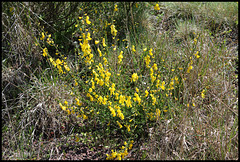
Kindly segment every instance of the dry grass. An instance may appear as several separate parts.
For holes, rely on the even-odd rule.
[[[236,68],[237,51],[236,50],[238,45],[233,46],[231,41],[227,46],[223,43],[226,38],[221,36],[211,37],[202,24],[201,26],[197,25],[202,37],[200,41],[203,48],[200,49],[202,59],[198,64],[196,68],[192,74],[186,82],[185,93],[194,98],[195,104],[195,108],[190,104],[189,108],[187,104],[180,106],[176,105],[172,105],[171,109],[175,115],[172,119],[166,119],[165,121],[159,122],[157,127],[154,130],[151,135],[150,141],[147,145],[146,159],[157,160],[184,160],[211,159],[218,160],[223,159],[227,160],[234,159],[238,159],[238,90]],[[179,27],[176,30],[176,39],[182,38],[188,36],[192,32],[196,32],[196,25],[185,22],[182,20]],[[204,99],[195,95],[200,93],[202,89],[200,85],[205,85],[207,87],[207,94]],[[182,3],[179,10],[187,10],[186,5]],[[187,42],[189,41],[182,41],[180,46]],[[180,5],[173,3],[175,7]],[[181,51],[181,46],[180,48],[175,51]],[[216,8],[220,13],[221,9]],[[200,12],[205,13],[202,9]],[[205,73],[200,73],[205,70]]]

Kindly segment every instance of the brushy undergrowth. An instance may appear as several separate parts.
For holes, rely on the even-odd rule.
[[[53,154],[58,154],[58,149],[53,147],[43,151],[43,142],[66,137],[80,143],[86,143],[90,147],[103,147],[107,149],[106,153],[100,157],[106,159],[149,159],[153,160],[172,159],[238,159],[238,80],[236,71],[237,67],[238,43],[237,39],[238,11],[237,3],[204,3],[200,2],[182,3],[119,2],[90,2],[76,3],[68,2],[64,3],[51,2],[38,4],[32,3],[5,3],[1,4],[6,8],[2,14],[3,57],[2,104],[2,135],[2,158],[7,159],[51,159]],[[40,12],[51,8],[55,11],[52,17],[48,12],[41,16]],[[25,41],[21,42],[19,38],[15,37],[18,32]],[[11,30],[10,26],[16,26],[15,30]],[[36,149],[31,149],[32,145],[37,145]],[[20,15],[25,12],[25,16]]]

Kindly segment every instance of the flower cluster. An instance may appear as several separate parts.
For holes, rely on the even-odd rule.
[[[106,154],[107,156],[107,158],[105,159],[110,160],[115,160],[113,159],[117,160],[121,160],[128,155],[128,151],[132,149],[133,145],[133,142],[135,141],[131,140],[129,144],[129,146],[126,141],[125,141],[123,146],[119,148],[121,149],[119,152],[111,150],[111,154],[109,155],[110,154]]]
[[[134,73],[133,72],[131,81],[136,82],[138,79],[138,77],[137,73]]]
[[[187,73],[190,73],[190,70],[194,69],[193,68],[192,63],[193,65],[192,57],[190,57],[190,63],[188,65]]]
[[[78,107],[69,105],[67,101],[65,101],[63,106],[62,103],[59,103],[59,105],[63,111],[67,112],[68,115],[73,114],[74,114],[78,117],[82,117],[84,119],[88,119],[88,118],[85,114],[84,109],[86,108],[82,107],[81,107],[80,112],[81,113],[77,112],[76,113],[77,108]],[[74,103],[79,106],[83,106],[82,105],[82,104],[79,100],[79,99],[76,98],[77,103]]]
[[[93,59],[93,53],[92,55],[91,51],[92,53],[91,48],[88,41],[92,39],[90,36],[90,32],[88,32],[87,35],[87,37],[85,33],[82,33],[83,42],[80,42],[80,44],[83,54],[83,58],[87,59],[85,61],[85,62],[87,65],[91,65],[92,62],[94,62]]]
[[[158,10],[156,11],[160,10],[159,4],[157,4],[154,6],[154,10]]]
[[[62,69],[65,69],[68,73],[70,70],[70,69],[65,60],[66,60],[66,58],[65,56],[63,60],[62,58],[62,60],[58,58],[58,59],[55,60],[50,54],[49,55],[48,49],[46,46],[43,50],[43,54],[42,55],[47,58],[54,67],[57,67],[59,74],[66,74],[66,72]],[[51,35],[50,33],[47,37],[46,41],[49,45],[53,46],[55,45],[53,40],[50,39]],[[46,35],[42,32],[41,36],[43,36],[39,39],[44,40],[45,36]],[[56,51],[55,55],[58,55],[58,51]]]
[[[112,38],[115,39],[115,37],[117,34],[117,30],[115,29],[115,25],[112,24],[111,27],[111,33],[114,37]]]
[[[123,55],[122,56],[123,52],[124,51],[121,51],[118,57],[118,63],[119,65],[122,61]]]

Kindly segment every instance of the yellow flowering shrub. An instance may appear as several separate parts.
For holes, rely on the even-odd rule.
[[[109,133],[121,130],[122,135],[130,137],[124,144],[119,151],[113,151],[106,156],[108,160],[115,159],[122,160],[128,155],[128,151],[132,149],[133,145],[133,139],[144,131],[146,123],[153,124],[163,118],[163,115],[169,112],[164,106],[168,103],[166,101],[172,99],[172,102],[178,102],[178,92],[182,85],[182,79],[174,75],[179,71],[182,71],[182,75],[187,76],[193,70],[194,58],[190,58],[188,65],[185,69],[185,74],[182,67],[168,68],[166,67],[163,57],[157,61],[155,48],[144,45],[142,49],[136,44],[130,44],[131,50],[126,49],[124,44],[121,49],[117,43],[118,30],[116,30],[117,26],[114,24],[114,20],[110,23],[103,20],[95,20],[85,14],[77,19],[77,31],[80,36],[79,41],[79,47],[76,47],[76,57],[83,67],[81,77],[78,77],[72,68],[63,57],[52,39],[46,40],[46,43],[56,48],[57,56],[53,57],[44,46],[42,55],[49,61],[62,77],[61,80],[65,77],[71,78],[74,84],[72,88],[75,93],[71,93],[74,101],[71,104],[67,102],[59,103],[60,108],[69,115],[74,115],[82,120],[89,121],[97,119],[97,123],[108,126]],[[130,63],[137,53],[142,53],[141,59],[138,59],[134,65],[140,65],[136,68],[131,66]],[[103,34],[106,30],[101,31],[102,28],[106,29],[110,27],[110,38]],[[46,37],[51,38],[51,36],[46,36],[46,33],[41,33],[40,39],[44,41]],[[114,5],[114,12],[119,12],[118,5]],[[160,10],[159,5],[156,3],[155,10]],[[199,59],[199,50],[195,54],[196,58]],[[200,94],[204,99],[205,90]],[[99,26],[93,26],[97,21]],[[97,36],[102,34],[102,38]],[[101,12],[96,10],[96,13]]]

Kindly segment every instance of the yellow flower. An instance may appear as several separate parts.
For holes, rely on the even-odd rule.
[[[92,88],[89,88],[89,92],[92,92]]]
[[[78,102],[76,103],[78,106],[82,106],[82,104],[78,98],[76,98],[74,99]]]
[[[197,39],[195,37],[194,39],[194,43],[196,46],[197,42]]]
[[[60,65],[57,65],[58,71],[59,69],[59,74],[62,74],[63,72],[63,71]]]
[[[160,10],[159,4],[156,4],[154,8],[156,10]]]
[[[122,126],[117,120],[117,124],[118,124],[121,129],[122,127]]]
[[[100,79],[99,81],[99,85],[102,86],[104,85],[104,83],[103,79]]]
[[[99,103],[101,104],[103,100],[103,97],[101,95],[98,99]]]
[[[120,96],[119,103],[123,105],[124,107],[125,96],[121,95]]]
[[[121,120],[124,120],[124,116],[121,112],[121,114],[119,114],[119,116]]]
[[[92,40],[91,36],[90,38],[90,33],[88,32],[86,41],[87,40]]]
[[[174,78],[177,84],[178,82],[179,84],[177,76],[174,77],[176,78]]]
[[[156,99],[153,94],[150,94],[151,98],[152,96],[152,101],[153,101],[152,105],[155,105],[156,101]]]
[[[136,92],[139,92],[139,90],[136,86]]]
[[[69,116],[71,113],[72,112],[68,109],[66,110],[68,114]]]
[[[150,68],[150,75],[154,75],[152,74],[154,73],[152,68]]]
[[[125,125],[126,129],[127,127],[128,132],[130,132],[130,125]]]
[[[83,113],[83,118],[86,119],[88,119],[88,117],[84,114]]]
[[[96,82],[92,81],[92,89],[95,89],[95,83]]]
[[[149,93],[146,89],[145,92],[145,97],[147,97]]]
[[[156,79],[156,77],[152,75],[150,75],[151,79],[152,84]]]
[[[144,48],[143,50],[144,52],[147,51],[147,48]]]
[[[117,5],[115,5],[114,11],[118,11]]]
[[[103,56],[102,55],[102,53],[98,47],[97,51],[99,52],[99,57]]]
[[[49,59],[52,64],[53,62],[55,61],[51,58]]]
[[[121,154],[117,154],[117,160],[121,160]]]
[[[195,55],[198,59],[200,57],[199,54],[198,56],[199,52],[198,50]]]
[[[118,112],[117,116],[121,118],[122,121],[124,118],[124,116],[121,111],[119,106],[118,105],[117,114]]]
[[[107,103],[107,99],[104,95],[103,102],[102,101],[103,105],[106,105]]]
[[[111,149],[112,153],[112,158],[115,158],[117,156],[117,152],[112,150]]]
[[[132,51],[135,52],[136,52],[135,47],[136,46],[132,45]]]
[[[44,40],[45,36],[43,32],[41,33],[42,35],[43,36],[39,39]]]
[[[47,48],[44,48],[43,51],[43,56],[46,57],[47,55]]]
[[[136,3],[136,8],[138,8],[138,3]]]
[[[115,84],[113,83],[112,82],[112,87],[109,88],[110,91],[110,95],[114,95],[115,88]]]
[[[91,22],[89,20],[89,16],[86,16],[86,22],[87,24],[91,24]]]
[[[133,146],[132,142],[130,145],[129,143],[129,150],[131,150]]]
[[[111,160],[111,156],[108,154],[106,154],[107,156],[106,160]]]
[[[201,96],[204,100],[205,97],[205,93],[204,95],[205,91],[203,88],[203,91],[201,92]]]
[[[103,38],[102,44],[103,42],[103,47],[106,47],[105,40],[105,38]]]
[[[68,105],[68,102],[66,101],[63,103],[66,105]]]
[[[59,104],[63,111],[64,109],[64,112],[67,108],[68,107],[64,106],[60,103]]]
[[[153,66],[152,66],[154,70],[157,70],[157,64],[155,62]]]
[[[139,104],[141,103],[141,99],[137,93],[134,93],[135,98],[132,99],[136,102],[137,100]]]
[[[123,56],[122,55],[123,51],[121,51],[118,57],[118,63],[120,64],[122,61]]]
[[[190,73],[190,71],[193,67],[194,66],[190,65],[187,70],[187,73]]]
[[[165,86],[163,85],[165,85],[165,81],[163,81],[161,86],[160,86],[162,90],[165,90]]]
[[[151,62],[150,57],[148,54],[145,58],[144,56],[145,63],[146,61],[146,65],[149,69],[149,63]]]
[[[133,73],[132,75],[132,79],[130,79],[134,82],[138,80],[138,76],[137,73]]]
[[[95,40],[95,41],[96,46],[99,42],[98,40]]]
[[[115,93],[115,99],[118,100],[119,99],[118,95],[119,97],[119,93]]]
[[[110,106],[107,107],[109,108],[111,112],[113,117],[117,116],[116,115],[116,113],[114,109]]]
[[[67,71],[70,71],[70,69],[67,64],[64,62],[64,67]],[[76,83],[75,83],[76,84]],[[76,86],[77,86],[77,85]]]
[[[149,51],[149,53],[152,57],[153,54],[152,51],[152,47]]]
[[[110,29],[111,27],[111,34],[114,36],[116,36],[117,32],[116,28],[115,30],[115,25],[111,25]]]
[[[125,100],[127,107],[132,107],[131,102],[131,96],[127,96],[127,100]]]

